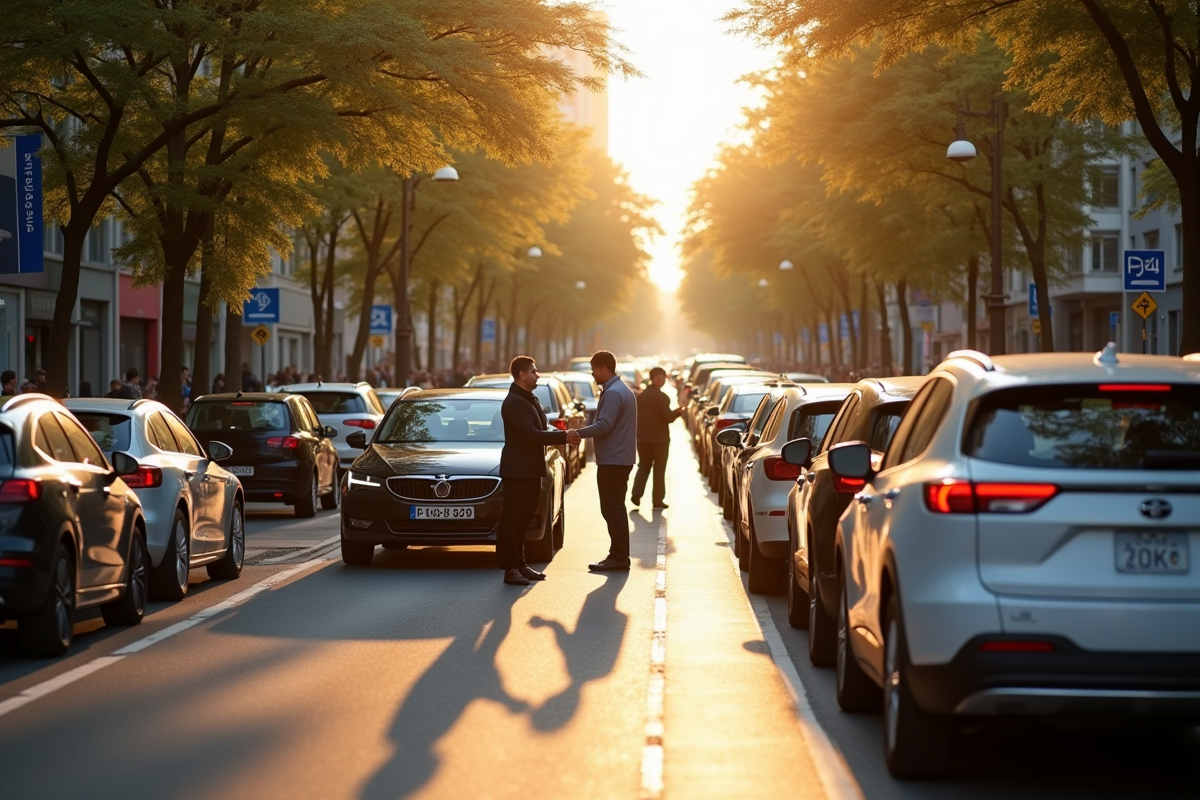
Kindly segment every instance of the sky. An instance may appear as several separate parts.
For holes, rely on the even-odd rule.
[[[631,51],[630,59],[646,77],[625,81],[614,79],[609,86],[609,153],[628,172],[634,189],[660,202],[654,213],[665,233],[651,244],[650,279],[664,289],[673,292],[682,277],[678,246],[693,183],[713,164],[721,143],[737,135],[743,107],[757,103],[754,90],[737,82],[742,75],[770,67],[774,55],[745,38],[728,33],[719,18],[737,4],[737,0],[602,0],[596,5],[608,13],[617,39]]]

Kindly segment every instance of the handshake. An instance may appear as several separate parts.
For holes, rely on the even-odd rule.
[[[581,438],[576,429],[566,431],[567,439],[567,443],[571,445],[577,445],[581,442]]]

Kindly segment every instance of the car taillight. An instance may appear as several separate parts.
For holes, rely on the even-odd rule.
[[[567,431],[567,424],[566,420],[560,419],[556,419],[551,422],[551,425],[555,428],[561,431]]]
[[[732,425],[740,420],[736,418],[717,418],[713,424],[714,432],[718,432]]]
[[[356,427],[368,430],[374,429],[376,426],[376,422],[372,419],[348,419],[343,422],[349,426]]]
[[[0,482],[0,503],[22,503],[36,501],[41,497],[41,482],[29,479],[11,479]]]
[[[161,468],[152,466],[139,465],[137,472],[130,475],[122,476],[126,484],[131,488],[155,488],[161,486],[163,482],[163,474]]]
[[[270,437],[267,441],[267,446],[279,448],[287,450],[297,449],[300,443],[299,438],[292,436],[285,436],[281,437]]]
[[[764,459],[764,473],[769,480],[778,481],[796,480],[800,475],[800,467],[787,462],[780,456],[771,456]]]
[[[927,508],[934,513],[1028,513],[1041,507],[1058,493],[1058,487],[1052,484],[974,483],[960,480],[948,479],[943,481],[925,484],[925,499]]]
[[[865,479],[840,476],[835,476],[835,491],[840,494],[854,494],[860,491],[864,488],[866,483]]]

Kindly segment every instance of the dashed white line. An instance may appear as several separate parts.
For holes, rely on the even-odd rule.
[[[315,553],[332,545],[340,541],[340,534],[339,534],[310,547],[299,549],[294,552],[264,560],[258,563],[265,565],[272,565],[285,561]]]
[[[650,677],[647,694],[646,721],[641,770],[641,800],[658,800],[663,796],[664,778],[663,737],[664,733],[665,651],[667,624],[666,578],[667,522],[660,514],[658,531],[655,586],[654,622],[652,638]]]

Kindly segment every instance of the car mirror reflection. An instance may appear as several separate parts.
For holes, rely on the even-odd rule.
[[[347,435],[345,440],[347,445],[359,449],[366,449],[366,437],[364,431],[356,431]]]

